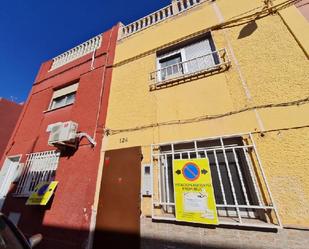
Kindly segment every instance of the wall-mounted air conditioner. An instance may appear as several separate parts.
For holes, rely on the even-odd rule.
[[[76,143],[78,124],[72,121],[69,121],[65,122],[60,122],[48,125],[47,132],[51,132],[50,133],[48,141],[48,144],[52,146],[62,145],[69,146],[75,146]]]

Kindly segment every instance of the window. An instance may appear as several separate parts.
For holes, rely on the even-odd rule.
[[[77,93],[73,92],[75,93],[71,93],[67,95],[66,95],[53,99],[51,107],[51,109],[56,109],[60,107],[68,105],[74,103],[75,99],[75,94]]]
[[[222,137],[181,143],[152,146],[153,167],[153,210],[154,218],[159,219],[175,219],[175,206],[173,176],[173,160],[182,159],[207,158],[209,162],[210,166],[217,210],[220,224],[234,224],[238,223],[248,225],[280,225],[277,211],[273,203],[270,193],[251,134],[241,136]],[[270,220],[274,224],[267,224]],[[276,216],[276,220],[272,219]]]
[[[163,80],[167,79],[171,77],[175,77],[177,75],[183,74],[183,68],[181,62],[182,60],[181,53],[177,53],[174,55],[163,58],[159,60],[159,64],[161,69],[161,80]]]
[[[28,155],[27,160],[24,167],[23,173],[19,180],[15,194],[16,196],[20,196],[25,197],[29,196],[34,189],[40,182],[47,181],[53,181],[55,177],[56,170],[59,162],[60,152],[52,151],[44,151],[46,152],[33,153]]]
[[[218,51],[216,51],[212,38],[209,33],[209,35],[200,39],[182,46],[182,47],[163,54],[157,57],[157,71],[152,74],[152,78],[155,77],[156,82],[160,82],[176,78],[180,76],[193,74],[199,72],[216,68],[219,63],[220,65]]]
[[[78,87],[78,83],[75,83],[75,84],[62,88],[58,90],[54,91],[51,103],[49,109],[50,110],[56,109],[61,107],[69,105],[74,103],[75,101],[76,92]]]

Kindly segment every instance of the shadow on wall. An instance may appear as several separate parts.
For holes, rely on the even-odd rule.
[[[242,39],[251,35],[256,31],[258,27],[255,21],[256,20],[252,21],[246,24],[241,30],[239,34],[238,39]]]

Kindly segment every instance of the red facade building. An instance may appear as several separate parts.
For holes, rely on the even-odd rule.
[[[8,142],[17,122],[19,116],[22,110],[23,106],[23,105],[7,100],[3,98],[0,98],[0,158],[2,157]]]
[[[61,249],[86,248],[89,241],[89,233],[92,215],[92,207],[94,200],[100,155],[100,151],[106,115],[115,48],[118,32],[118,24],[108,31],[42,64],[17,125],[6,149],[5,156],[1,159],[0,187],[2,191],[0,198],[0,210],[13,219],[27,236],[37,233],[42,233],[43,241],[37,248],[54,248]],[[39,181],[59,181],[56,190],[52,198],[47,205],[26,205],[26,201]]]

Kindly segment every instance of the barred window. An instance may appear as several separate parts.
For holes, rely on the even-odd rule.
[[[44,151],[46,152],[41,152],[29,154],[26,161],[22,175],[18,183],[17,188],[15,194],[17,196],[26,197],[30,195],[34,189],[37,184],[44,181],[53,181],[55,177],[56,170],[59,162],[60,152],[54,151]]]
[[[153,198],[153,218],[175,220],[175,206],[173,176],[173,160],[181,159],[207,158],[210,166],[218,216],[220,224],[235,224],[239,223],[242,225],[272,227],[278,225],[280,226],[280,222],[276,208],[273,203],[270,191],[251,134],[240,136],[222,137],[186,142],[156,145],[152,145],[153,172],[154,176],[153,187],[154,191]]]

